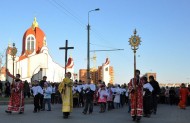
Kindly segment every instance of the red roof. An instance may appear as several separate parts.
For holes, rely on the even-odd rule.
[[[25,50],[26,42],[26,40],[27,36],[31,34],[35,36],[36,41],[36,45],[35,49],[37,54],[41,52],[40,51],[44,44],[44,40],[45,34],[39,27],[35,27],[34,30],[31,26],[24,34],[23,38],[22,49],[22,53],[20,57],[19,56],[19,60],[21,60],[27,58],[27,56],[28,55],[29,55],[33,52],[29,52]],[[26,55],[24,54],[28,54]]]

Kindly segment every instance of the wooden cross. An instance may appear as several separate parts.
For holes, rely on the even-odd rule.
[[[70,49],[74,49],[74,47],[68,47],[68,40],[66,40],[65,45],[65,47],[61,47],[58,49],[63,50],[65,50],[65,74],[66,76],[66,71],[67,57],[67,51]]]

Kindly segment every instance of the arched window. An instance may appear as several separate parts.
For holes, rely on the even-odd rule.
[[[28,35],[26,39],[26,50],[30,52],[33,52],[35,48],[35,39],[34,35]]]

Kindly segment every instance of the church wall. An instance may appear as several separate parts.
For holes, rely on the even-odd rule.
[[[24,80],[28,78],[27,71],[27,67],[28,59],[23,59],[25,60],[19,61],[17,63],[17,69],[16,67],[17,71],[19,71],[20,76],[21,74],[21,79],[25,79]]]
[[[41,54],[37,54],[29,58],[28,67],[28,73],[30,78],[37,73],[39,73],[40,69],[46,69],[47,67],[47,61],[48,63],[46,56],[47,58],[46,54],[40,53]],[[42,75],[40,75],[42,74],[38,75],[38,79],[42,80],[40,79],[42,79]]]
[[[13,60],[11,55],[7,54],[6,60],[6,62],[7,60],[6,65],[10,73],[13,74]]]
[[[17,62],[17,68],[16,72],[21,74],[21,78],[22,80],[26,80],[30,82],[33,75],[35,75],[33,79],[34,80],[41,80],[43,76],[47,76],[47,81],[54,82],[61,82],[63,80],[64,76],[64,68],[58,64],[53,61],[50,55],[49,55],[47,51],[46,53],[42,53],[34,55]],[[72,69],[68,69],[66,70],[72,73],[74,72],[73,68]],[[42,71],[43,72],[39,72],[41,67]]]
[[[21,74],[21,78],[22,80],[26,80],[30,82],[31,80],[31,78],[32,76],[40,71],[40,68],[45,68],[43,67],[47,66],[45,62],[46,61],[48,60],[44,60],[44,54],[37,54],[33,56],[31,56],[29,57],[17,62],[17,73],[20,73]],[[40,78],[41,80],[41,77]]]
[[[48,55],[48,68],[46,72],[47,80],[51,82],[61,82],[65,76],[65,69],[61,66],[53,61],[53,60],[49,54]],[[67,72],[71,72],[72,73],[72,77],[70,78],[73,78],[74,68],[70,69],[69,67],[67,70]]]
[[[50,59],[52,57],[49,57],[48,68],[47,72],[47,76],[48,78],[46,79],[52,82],[61,82],[64,77],[64,68],[52,61],[54,60]]]

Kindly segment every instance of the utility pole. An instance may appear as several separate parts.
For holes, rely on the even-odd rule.
[[[87,32],[87,82],[90,83],[90,22],[89,24],[90,13],[94,11],[98,11],[101,9],[98,8],[96,9],[95,9],[88,11],[88,19]]]
[[[63,50],[65,50],[65,74],[66,76],[66,71],[67,57],[67,53],[69,49],[74,49],[74,47],[68,47],[68,40],[66,40],[65,45],[65,47],[61,47],[58,49]]]

